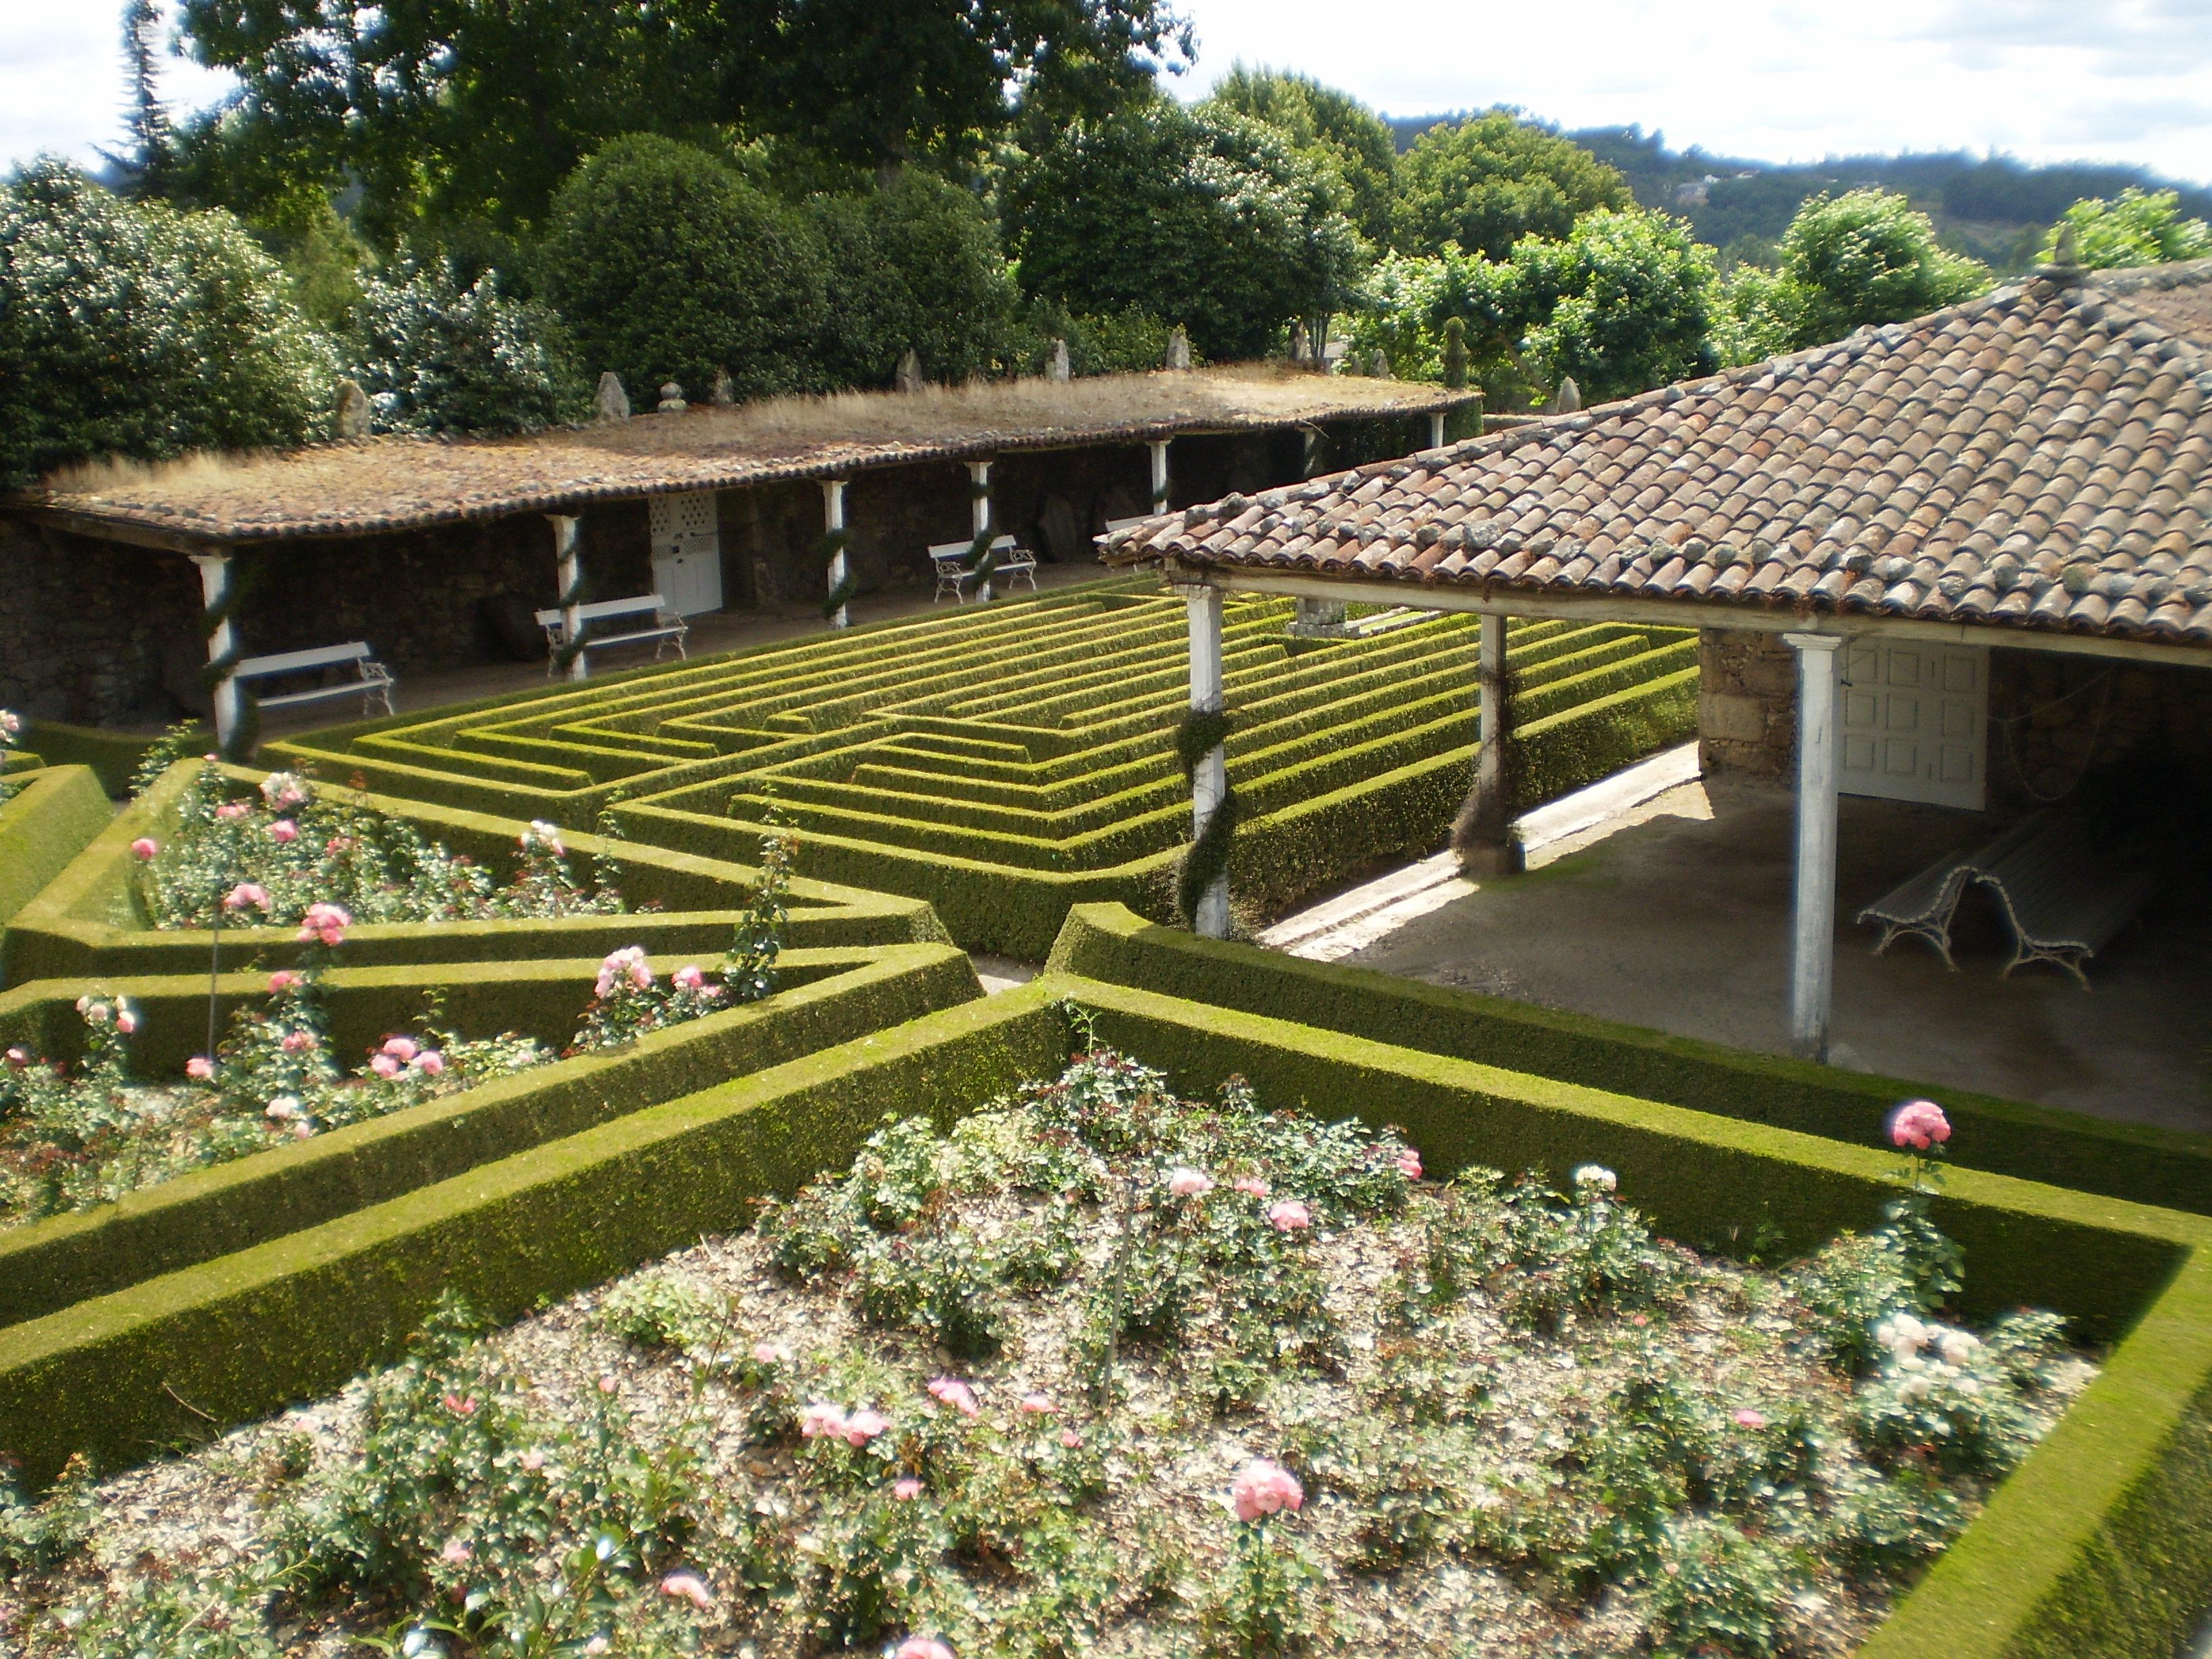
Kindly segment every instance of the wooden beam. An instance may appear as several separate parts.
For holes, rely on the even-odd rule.
[[[94,539],[188,556],[226,555],[232,544],[218,536],[200,536],[143,525],[137,522],[57,508],[34,507],[15,509],[25,520],[47,528]]]
[[[1790,1036],[1800,1057],[1826,1060],[1832,1001],[1839,766],[1837,736],[1843,641],[1835,635],[1791,633],[1784,637],[1796,653],[1798,674],[1796,844],[1792,891],[1792,947],[1790,991]]]

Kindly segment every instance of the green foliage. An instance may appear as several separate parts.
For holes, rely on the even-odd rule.
[[[1440,124],[1422,133],[1398,163],[1399,191],[1393,217],[1393,243],[1401,253],[1433,257],[1451,243],[1465,252],[1503,260],[1525,236],[1563,240],[1581,216],[1595,209],[1626,210],[1634,204],[1621,174],[1569,139],[1501,107],[1455,124]]]
[[[738,393],[749,396],[813,388],[823,383],[813,357],[825,316],[828,257],[820,234],[802,211],[763,192],[720,155],[664,138],[638,134],[600,148],[562,185],[551,212],[544,260],[550,295],[571,327],[587,374],[611,369],[621,375],[635,404],[648,408],[659,385],[673,380],[696,398],[726,369]]]
[[[817,370],[824,384],[869,387],[888,386],[902,354],[912,348],[929,377],[954,382],[1000,369],[1010,348],[1018,296],[1000,246],[997,224],[988,208],[972,192],[914,169],[904,169],[888,183],[863,196],[817,196],[809,204],[827,246],[827,326]]]
[[[1353,98],[1303,75],[1248,67],[1239,63],[1215,85],[1210,102],[1277,130],[1301,159],[1336,187],[1336,205],[1367,240],[1379,246],[1389,242],[1398,159],[1389,130],[1373,112]]]
[[[2212,227],[2203,218],[2183,218],[2178,192],[2171,190],[2148,191],[2130,185],[2115,198],[2089,198],[2075,203],[2043,237],[2039,257],[2046,263],[2056,259],[2060,233],[2070,228],[2074,232],[2074,263],[2088,269],[2139,267],[2212,256]]]
[[[413,433],[527,431],[581,417],[589,409],[589,389],[560,319],[549,307],[508,294],[498,271],[487,271],[471,279],[447,257],[420,262],[410,257],[362,283],[356,316],[359,356],[356,377],[371,400],[378,429]]]
[[[596,1322],[601,1328],[638,1347],[673,1349],[690,1354],[712,1350],[726,1328],[729,1311],[695,1276],[674,1267],[662,1266],[624,1279],[611,1291],[596,1313]]]
[[[1784,1557],[1770,1544],[1750,1537],[1726,1521],[1692,1517],[1668,1528],[1662,1561],[1649,1579],[1643,1603],[1654,1638],[1652,1652],[1664,1659],[1692,1659],[1692,1655],[1724,1654],[1757,1659],[1777,1652],[1783,1629],[1783,1605],[1797,1588],[1796,1575]]]
[[[1332,202],[1332,185],[1299,159],[1274,131],[1217,107],[1190,110],[1158,100],[1103,121],[1073,121],[1013,166],[1001,189],[1007,240],[1026,291],[1081,315],[1109,315],[1133,309],[1188,327],[1194,349],[1213,360],[1256,356],[1277,346],[1292,317],[1327,315],[1342,302],[1362,253],[1358,234]]]
[[[0,484],[21,483],[65,463],[110,453],[154,459],[198,450],[298,442],[320,432],[334,386],[330,351],[291,305],[282,271],[231,215],[125,203],[50,157],[30,163],[0,190]]]
[[[1990,272],[1978,262],[1943,250],[1929,220],[1905,197],[1875,190],[1855,190],[1836,197],[1814,196],[1798,210],[1782,241],[1778,269],[1771,272],[1747,264],[1736,269],[1724,289],[1725,315],[1717,331],[1717,342],[1726,362],[1744,363],[1839,339],[1859,327],[1907,320],[1972,297],[1990,286]]]

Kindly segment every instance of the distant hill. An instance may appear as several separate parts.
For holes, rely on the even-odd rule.
[[[1662,135],[1632,126],[1573,131],[1566,134],[1624,173],[1639,203],[1687,217],[1700,239],[1733,256],[1758,258],[1782,234],[1802,201],[1816,193],[1870,185],[1905,193],[1934,220],[1947,243],[2006,272],[2026,269],[2043,234],[2068,206],[2084,197],[2112,197],[2129,185],[2179,191],[2185,215],[2212,217],[2212,190],[2177,183],[2137,167],[2068,163],[2032,166],[2003,157],[1978,158],[1964,152],[1832,157],[1815,165],[1789,166],[1667,148]],[[1460,118],[1457,113],[1386,119],[1401,151],[1431,125]]]

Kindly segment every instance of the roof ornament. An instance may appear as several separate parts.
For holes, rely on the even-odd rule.
[[[1464,390],[1468,383],[1469,355],[1465,340],[1465,324],[1463,319],[1455,315],[1447,319],[1443,327],[1443,368],[1445,386],[1453,391]]]
[[[1582,397],[1577,385],[1571,375],[1563,375],[1547,412],[1553,414],[1564,414],[1579,411],[1583,406]]]
[[[1394,378],[1387,352],[1378,347],[1372,349],[1369,356],[1368,372],[1371,378],[1388,380]]]
[[[672,381],[662,385],[656,412],[665,414],[684,412],[690,407],[684,395],[684,387],[678,383]]]
[[[1168,370],[1188,370],[1191,367],[1191,354],[1187,328],[1179,323],[1170,332],[1166,349],[1164,366]]]
[[[910,346],[900,358],[895,374],[895,386],[899,392],[910,393],[921,392],[925,385],[919,353]]]
[[[1065,338],[1054,337],[1051,343],[1051,348],[1047,364],[1047,378],[1050,382],[1066,384],[1072,379],[1072,367],[1068,346]]]
[[[2038,267],[2035,275],[2060,288],[2078,286],[2087,275],[2080,264],[2077,229],[2074,222],[2069,219],[2060,223],[2050,261]]]
[[[716,371],[710,392],[710,402],[715,407],[726,407],[733,405],[736,401],[732,377],[726,368],[720,368]]]
[[[611,370],[602,373],[594,398],[593,416],[595,423],[614,423],[626,421],[630,417],[631,407],[626,391],[618,375]]]
[[[1304,319],[1294,319],[1291,325],[1290,349],[1290,359],[1292,363],[1302,366],[1310,364],[1313,356],[1309,335]]]
[[[338,384],[333,410],[333,437],[341,442],[367,438],[371,429],[372,409],[369,399],[357,381],[346,378]]]

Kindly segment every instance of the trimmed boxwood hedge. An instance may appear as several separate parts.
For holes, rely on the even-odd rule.
[[[550,801],[579,820],[611,805],[627,836],[717,858],[752,857],[772,798],[799,827],[802,870],[841,884],[929,898],[961,944],[1033,959],[1045,953],[1070,903],[1109,898],[1165,917],[1189,830],[1188,787],[1174,752],[1174,732],[1187,704],[1187,619],[1182,604],[1148,585],[1121,580],[888,623],[428,714],[363,722],[270,745],[273,757],[339,775],[357,770],[378,790],[514,815]],[[1226,606],[1223,654],[1231,712],[1229,769],[1243,809],[1231,879],[1241,902],[1275,910],[1374,863],[1440,846],[1469,785],[1478,726],[1476,619],[1438,615],[1370,637],[1328,642],[1291,640],[1287,600],[1242,599]],[[1521,732],[1521,805],[1579,787],[1695,729],[1695,641],[1681,629],[1529,619],[1508,634]]]
[[[750,898],[757,872],[748,866],[611,840],[563,826],[572,865],[580,873],[595,854],[612,860],[632,907],[653,904],[658,909],[546,921],[362,925],[349,932],[344,958],[351,964],[580,957],[639,942],[655,953],[720,953]],[[214,940],[207,930],[148,927],[137,892],[131,842],[142,835],[164,839],[197,760],[180,763],[120,813],[14,920],[0,951],[0,985],[42,979],[144,976],[207,970]],[[944,939],[944,930],[923,901],[800,879],[792,883],[787,944],[819,948]],[[368,794],[323,784],[322,791],[413,822],[427,835],[504,874],[512,866],[523,823],[422,802]],[[240,926],[222,930],[222,959],[226,967],[285,965],[300,953],[293,927]],[[223,769],[242,792],[265,774],[228,766]]]
[[[0,1332],[0,1439],[40,1482],[79,1448],[114,1466],[271,1410],[391,1356],[443,1289],[459,1290],[500,1319],[608,1278],[701,1236],[744,1225],[753,1200],[847,1162],[882,1111],[921,1112],[945,1122],[1021,1079],[1055,1070],[1070,1043],[1064,1000],[1091,1009],[1101,1036],[1200,1087],[1241,1072],[1271,1101],[1402,1125],[1440,1176],[1472,1159],[1509,1168],[1604,1161],[1663,1229],[1691,1241],[1729,1241],[1768,1224],[1800,1246],[1874,1219],[1899,1179],[1889,1153],[1069,975],[1056,975],[609,1122],[327,1223]],[[2167,1659],[2212,1595],[2212,1220],[1960,1168],[1938,1202],[1939,1221],[1964,1245],[1975,1307],[2030,1299],[2118,1341],[2101,1374],[1861,1651],[1870,1659],[2019,1659],[2058,1654]]]
[[[245,1158],[194,1171],[96,1208],[0,1231],[0,1327],[33,1318],[158,1274],[229,1253],[683,1094],[981,996],[981,987],[965,955],[947,945],[905,945],[860,950],[787,951],[778,968],[784,984],[771,998],[647,1036],[621,1049],[572,1058]],[[334,1048],[352,1054],[417,1017],[425,992],[441,996],[445,1018],[468,1036],[516,1029],[556,1043],[565,1041],[590,994],[596,961],[336,970],[327,979]],[[162,977],[106,985],[141,1003],[145,1039],[133,1050],[145,1075],[173,1074],[203,1039],[207,981]],[[73,1012],[79,985],[45,981],[0,994],[0,1043],[82,1026]],[[264,987],[254,975],[226,975],[225,1000],[256,1001]],[[659,972],[681,965],[672,957],[654,962]]]
[[[137,768],[159,737],[33,719],[21,742],[49,765],[83,765],[93,769],[108,796],[119,799],[127,794]],[[213,748],[213,732],[198,726],[191,733],[203,748]]]
[[[17,914],[108,825],[113,812],[94,773],[83,766],[66,765],[27,769],[17,773],[8,799],[0,803],[0,960],[3,960],[7,927]]]
[[[1907,1081],[1740,1049],[1355,967],[1316,962],[1155,925],[1117,904],[1097,904],[1073,909],[1049,958],[1050,969],[1184,996],[1399,1045],[1856,1143],[1872,1141],[1899,1101],[1917,1096],[1936,1099],[1960,1127],[1955,1160],[1972,1167],[2197,1213],[2212,1214],[2212,1138],[2152,1127],[2124,1124],[1944,1085]]]

